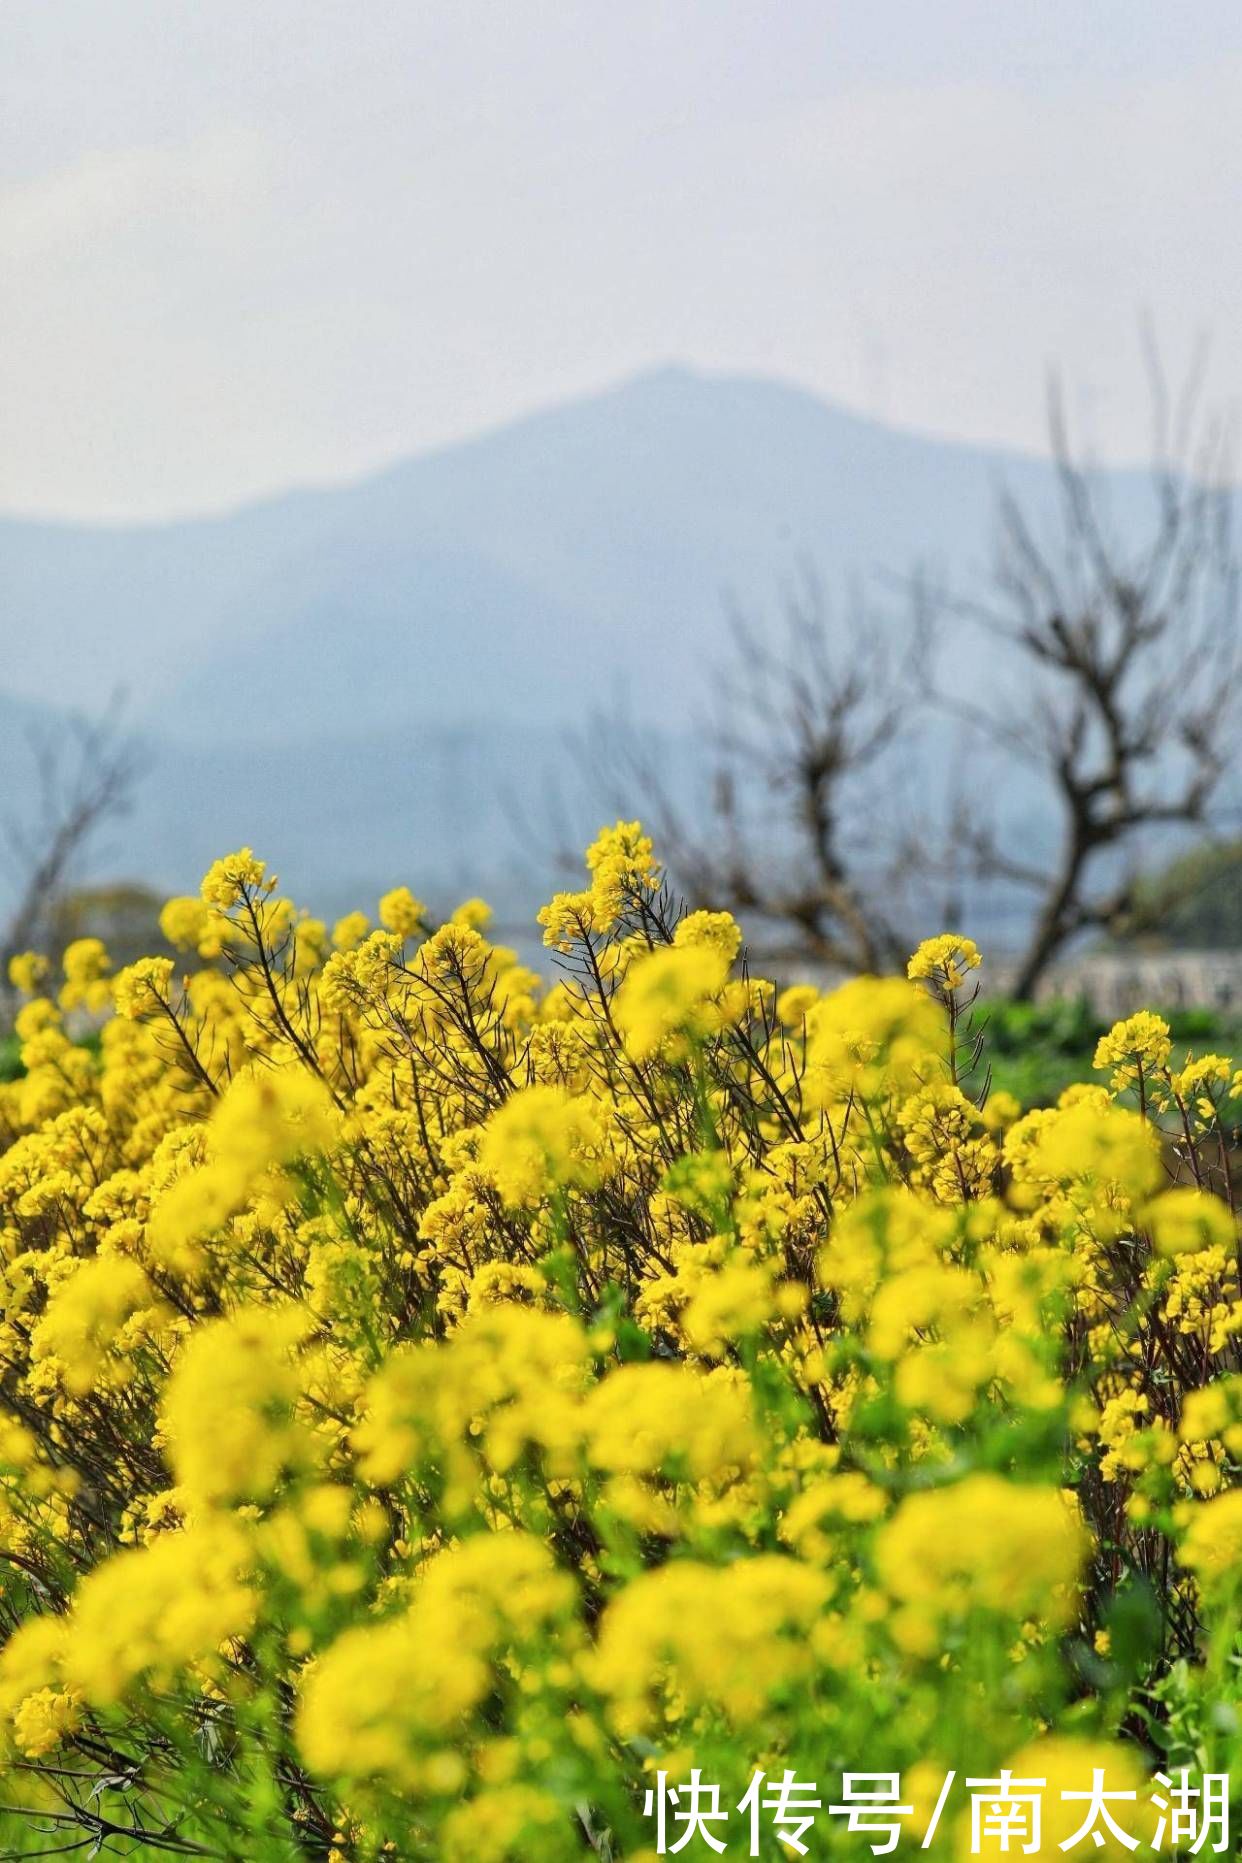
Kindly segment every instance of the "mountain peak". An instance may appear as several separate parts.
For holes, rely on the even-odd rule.
[[[1020,490],[1051,481],[1049,467],[886,427],[779,380],[716,373],[671,360],[602,391],[344,486],[298,491],[212,519],[119,530],[0,521],[0,604],[23,653],[8,678],[21,695],[89,706],[124,686],[140,707],[159,706],[187,737],[270,730],[274,698],[295,676],[305,706],[296,721],[310,732],[337,724],[348,692],[360,731],[380,722],[500,711],[517,701],[558,721],[603,702],[616,679],[638,677],[652,700],[691,686],[721,635],[722,590],[762,610],[797,563],[814,562],[829,588],[926,561],[973,566],[991,526],[997,467],[1011,465]]]
[[[0,522],[0,610],[19,649],[6,673],[15,695],[96,710],[118,686],[132,691],[135,719],[173,744],[181,789],[163,776],[149,807],[160,814],[158,871],[180,884],[190,815],[215,847],[256,841],[291,782],[321,799],[308,815],[317,832],[325,810],[338,825],[335,843],[307,847],[304,871],[337,878],[355,856],[359,822],[374,822],[376,871],[420,873],[429,859],[464,850],[476,815],[498,852],[511,843],[481,790],[534,804],[539,743],[564,756],[565,729],[611,713],[623,693],[631,716],[690,741],[712,668],[727,649],[724,593],[760,627],[781,625],[782,589],[809,563],[829,593],[881,587],[890,606],[895,580],[924,565],[966,588],[988,566],[999,469],[1036,516],[1056,504],[1051,466],[889,428],[780,381],[713,373],[671,362],[581,399],[347,486],[298,492],[210,520],[121,530]],[[1108,475],[1119,526],[1133,518],[1138,479]],[[964,640],[956,674],[969,683],[979,656]]]

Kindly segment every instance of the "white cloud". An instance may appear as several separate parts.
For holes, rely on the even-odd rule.
[[[186,228],[200,234],[214,223],[226,227],[255,206],[270,178],[262,138],[256,131],[237,126],[225,126],[185,145],[90,151],[63,168],[0,189],[0,245],[12,263],[93,267],[120,262],[133,247],[163,240]]]

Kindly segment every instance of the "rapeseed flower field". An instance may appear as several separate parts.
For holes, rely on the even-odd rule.
[[[548,982],[487,940],[487,907],[474,899],[438,925],[405,886],[330,929],[298,910],[248,848],[215,863],[196,897],[169,901],[161,926],[185,962],[150,957],[115,974],[97,940],[71,945],[55,975],[33,954],[13,963],[24,1073],[0,1088],[0,1853],[280,1859],[644,1860],[660,1855],[1007,1855],[1013,1830],[969,1786],[1044,1787],[1043,1831],[1014,1852],[1114,1856],[1191,1848],[1188,1804],[1216,1810],[1200,1854],[1221,1850],[1231,1768],[1242,1785],[1241,1263],[1230,1164],[1242,1074],[1216,1053],[1177,1060],[1158,1016],[1135,1015],[1100,1041],[1096,1079],[1032,1114],[988,1087],[968,938],[944,934],[914,952],[907,975],[780,991],[750,974],[732,917],[677,910],[639,824],[618,822],[589,849],[584,886],[543,909]]]

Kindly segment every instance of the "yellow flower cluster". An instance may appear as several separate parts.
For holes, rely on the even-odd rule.
[[[551,988],[487,935],[487,908],[472,899],[440,923],[405,885],[329,930],[297,909],[249,848],[214,863],[197,898],[169,901],[161,929],[195,966],[150,957],[115,974],[97,940],[71,945],[58,978],[29,953],[12,963],[22,1068],[0,1091],[0,1824],[6,1855],[58,1841],[243,1859],[647,1856],[647,1775],[716,1777],[741,1795],[755,1765],[821,1777],[827,1764],[908,1773],[918,1803],[928,1771],[1044,1773],[1078,1789],[1104,1754],[1119,1779],[1176,1763],[1223,1773],[1242,1758],[1237,1619],[1242,1588],[1242,1295],[1229,1107],[1240,1078],[1221,1055],[1170,1067],[1171,1040],[1158,1016],[1131,1017],[1099,1044],[1100,1083],[1030,1113],[988,1090],[965,985],[980,953],[956,933],[926,941],[901,977],[776,988],[739,968],[741,931],[726,913],[673,911],[649,838],[623,821],[594,843],[583,890],[559,895],[540,917],[561,977]]]

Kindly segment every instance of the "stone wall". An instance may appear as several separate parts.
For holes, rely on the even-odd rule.
[[[1224,951],[1085,954],[1056,966],[1038,991],[1040,998],[1086,999],[1102,1019],[1116,1019],[1144,1007],[1166,1010],[1200,1007],[1242,1015],[1242,952]],[[990,986],[1004,990],[1003,966],[991,967]]]
[[[1113,1021],[1144,1007],[1167,1011],[1200,1007],[1237,1015],[1242,1022],[1242,951],[1167,951],[1153,952],[1087,953],[1062,962],[1051,970],[1037,992],[1041,1000],[1085,998],[1101,1020]],[[844,974],[781,951],[758,948],[750,951],[752,975],[777,977],[781,982],[808,981],[826,989],[844,980]],[[986,958],[979,980],[985,994],[1005,995],[1012,970],[1005,960]]]

